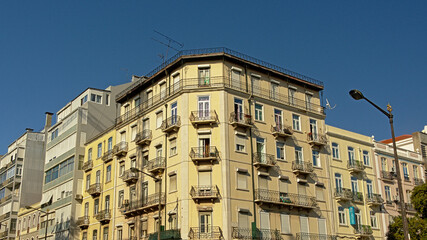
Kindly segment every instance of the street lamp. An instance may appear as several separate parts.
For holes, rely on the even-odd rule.
[[[349,92],[350,95],[356,100],[364,99],[380,111],[389,118],[389,123],[390,123],[392,139],[393,144],[394,156],[396,164],[396,171],[398,186],[400,202],[400,206],[402,213],[403,229],[404,235],[404,239],[406,240],[410,240],[409,236],[408,225],[405,206],[404,199],[402,184],[400,170],[400,165],[398,159],[397,149],[396,145],[394,129],[393,122],[393,114],[391,113],[392,109],[390,105],[388,103],[387,107],[387,111],[384,110],[372,102],[368,99],[358,90],[354,89]]]
[[[159,240],[161,239],[160,235],[161,229],[161,203],[162,185],[162,179],[161,177],[157,177],[151,174],[144,172],[141,170],[137,168],[131,168],[131,171],[134,171],[139,172],[152,178],[156,181],[159,181],[159,186],[160,184],[159,191],[159,196],[158,211],[158,215],[159,219],[158,224],[158,228],[157,239]]]
[[[46,219],[45,234],[45,240],[47,240],[48,224],[48,219],[49,209],[48,209],[45,211],[42,210],[38,208],[34,208],[30,206],[25,206],[26,209],[30,210],[30,209],[38,211],[46,214]]]

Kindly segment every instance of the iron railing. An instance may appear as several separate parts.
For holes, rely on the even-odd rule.
[[[300,233],[296,233],[296,239],[299,240],[336,240],[337,238],[337,236],[335,235],[321,234],[315,233],[306,233],[298,232]]]
[[[208,158],[209,159],[214,158],[218,158],[219,156],[219,152],[215,146],[203,146],[201,147],[192,147],[190,153],[190,157],[193,159],[204,159]]]
[[[110,209],[106,209],[101,211],[95,216],[98,221],[102,222],[109,221],[111,218],[111,211]]]
[[[255,200],[259,202],[267,202],[279,204],[283,205],[287,205],[303,207],[308,208],[315,208],[317,205],[316,199],[317,198],[304,195],[291,193],[287,193],[276,191],[264,189],[255,189]]]
[[[394,172],[382,171],[381,172],[381,177],[386,180],[390,180],[388,181],[394,180],[396,176]]]
[[[87,227],[88,227],[88,226],[90,222],[90,217],[88,216],[81,216],[83,217],[79,217],[76,222],[76,225],[82,228]]]
[[[116,155],[126,154],[128,151],[128,143],[124,141],[121,142],[115,145],[113,149],[113,153]]]
[[[96,183],[89,186],[89,187],[86,191],[88,194],[93,195],[99,195],[101,193],[102,189],[102,188],[100,183]]]
[[[123,204],[121,210],[124,214],[133,213],[131,212],[135,211],[149,207],[154,207],[158,205],[159,203],[160,194],[159,193],[155,193],[144,197],[143,195],[142,199],[138,199],[129,201],[127,204]],[[161,196],[161,204],[165,204],[165,195],[164,192]]]
[[[338,198],[345,200],[349,200],[353,199],[353,194],[351,190],[350,189],[342,188],[336,188],[334,194],[335,197]]]
[[[163,157],[157,157],[153,159],[149,161],[148,160],[147,169],[149,171],[154,171],[162,169],[166,168],[165,167],[165,158]]]
[[[136,144],[142,144],[148,142],[146,141],[151,141],[152,137],[152,130],[146,129],[145,129],[140,132],[137,133],[134,140]]]
[[[190,230],[188,236],[191,239],[221,239],[223,238],[223,234],[221,228],[218,226],[214,226],[206,225],[208,226],[200,227],[190,227]]]
[[[362,171],[366,168],[365,167],[362,161],[351,159],[353,160],[349,160],[348,163],[347,168],[350,170],[358,171]]]
[[[359,202],[363,202],[363,194],[360,192],[353,192],[353,201]]]
[[[367,201],[369,205],[369,203],[372,204],[380,204],[384,203],[384,201],[381,196],[380,194],[368,194],[367,197]]]
[[[373,233],[372,229],[370,225],[361,225],[357,226],[357,224],[354,229],[354,233],[356,234],[363,235],[372,235]]]
[[[280,136],[291,136],[293,133],[293,131],[291,127],[286,125],[278,124],[277,123],[274,127],[272,124],[271,128],[271,132]]]
[[[315,133],[310,132],[308,133],[307,134],[307,141],[310,143],[321,145],[326,145],[327,143],[327,138],[325,134]]]
[[[252,119],[251,115],[240,112],[232,112],[231,114],[230,112],[230,116],[229,120],[231,124],[247,125],[251,125],[252,123]]]
[[[308,162],[298,161],[293,161],[292,164],[292,170],[295,171],[310,173],[314,171],[312,163]]]
[[[180,229],[168,229],[170,230],[166,230],[160,231],[160,239],[166,239],[170,240],[175,239],[181,239],[181,236]],[[158,238],[158,232],[156,232],[150,234],[148,240],[157,240]]]
[[[253,155],[254,166],[255,165],[275,165],[276,163],[275,156],[271,154],[268,154],[259,152],[255,152]]]
[[[87,161],[85,162],[84,162],[82,166],[82,170],[86,172],[87,171],[91,170],[93,167],[93,161]]]
[[[169,130],[171,128],[176,127],[180,127],[181,123],[180,116],[176,115],[175,115],[168,118],[162,122],[161,127],[162,130],[165,131]]]
[[[197,111],[192,111],[190,115],[190,121],[193,122],[214,122],[218,121],[218,116],[215,110],[206,111],[204,110],[199,110]]]
[[[245,228],[233,227],[232,230],[232,238],[235,239],[241,239],[250,240],[254,239],[267,240],[280,240],[282,239],[281,234],[279,230],[267,229],[257,229]]]
[[[107,153],[106,151],[102,157],[102,159],[105,163],[106,162],[113,160],[113,149],[110,150],[107,151]]]
[[[405,210],[408,211],[415,212],[416,210],[412,204],[413,203],[407,203],[403,204],[405,205]],[[400,201],[397,201],[396,204],[398,211],[401,211],[401,208]]]
[[[424,183],[423,179],[419,178],[414,178],[414,184],[416,185],[420,185],[424,184]]]
[[[123,180],[123,181],[128,182],[136,181],[138,179],[139,173],[140,172],[133,170],[135,169],[129,169],[125,171],[124,171],[122,176],[119,177]]]
[[[190,196],[193,198],[218,198],[219,196],[219,190],[217,186],[218,185],[209,185],[207,186],[199,185],[197,186],[192,186],[192,187],[190,191]]]

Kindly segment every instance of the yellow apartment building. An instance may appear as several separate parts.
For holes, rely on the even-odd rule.
[[[81,239],[87,240],[89,237],[94,240],[99,239],[112,239],[112,235],[114,230],[114,205],[116,196],[115,192],[116,178],[116,153],[118,150],[115,144],[116,140],[116,132],[114,127],[106,130],[93,139],[89,140],[85,146],[85,159],[82,168],[84,172],[83,183],[79,184],[83,188],[78,190],[79,194],[76,195],[76,200],[81,202],[82,209],[77,209],[82,212],[77,214],[78,218],[75,224],[81,229],[80,233]]]
[[[20,240],[38,240],[39,235],[40,223],[40,217],[43,213],[37,210],[38,209],[40,208],[40,203],[36,203],[32,205],[31,204],[30,209],[22,208],[20,208],[18,214],[18,222],[17,226],[16,237],[15,239]]]
[[[355,237],[361,239],[385,239],[385,234],[383,227],[381,215],[382,211],[381,208],[384,201],[376,179],[376,168],[375,159],[373,156],[373,138],[327,125],[327,133],[330,144],[329,175],[329,183],[333,200],[330,203],[334,212],[333,219],[333,230],[338,237]]]
[[[158,220],[161,224],[161,239],[246,239],[254,237],[265,239],[305,239],[322,236],[329,237],[332,232],[332,215],[329,204],[327,162],[325,115],[320,98],[324,83],[225,48],[182,51],[144,77],[134,77],[134,84],[117,96],[120,112],[115,129],[116,146],[120,149],[114,161],[118,170],[114,207],[120,209],[114,223],[109,226],[113,239],[157,239]],[[90,223],[86,237],[93,237]],[[84,196],[89,200],[93,201],[92,197]],[[94,163],[91,176],[96,168]]]

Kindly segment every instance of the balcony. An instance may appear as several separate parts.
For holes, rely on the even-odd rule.
[[[0,233],[0,239],[8,237],[9,234],[7,230],[5,231]]]
[[[293,161],[292,164],[292,169],[295,174],[300,175],[308,174],[312,173],[314,169],[313,168],[312,163],[308,162],[298,161]]]
[[[218,121],[218,116],[215,110],[208,111],[204,111],[201,110],[197,111],[192,111],[190,115],[190,122],[196,127],[199,125],[209,125],[211,126],[217,123]]]
[[[298,208],[311,209],[316,208],[317,206],[316,198],[300,194],[286,193],[275,191],[264,189],[255,189],[255,202],[259,204],[275,205],[279,206],[300,207]]]
[[[296,233],[296,239],[299,240],[334,240],[338,239],[336,235],[319,234],[317,233],[306,233],[298,232],[300,233]]]
[[[352,159],[354,160],[349,160],[348,163],[347,167],[350,172],[353,173],[358,173],[364,171],[365,167],[361,161],[356,160]]]
[[[313,133],[311,133],[311,132],[307,134],[307,140],[310,145],[315,146],[321,147],[327,144],[327,138],[325,134]]]
[[[335,193],[334,194],[335,198],[339,201],[351,201],[353,198],[353,194],[351,190],[350,189],[342,188],[337,188],[339,189],[335,189]]]
[[[218,226],[207,226],[203,227],[191,227],[188,235],[189,239],[219,239],[217,240],[223,239],[223,234],[221,228]]]
[[[130,184],[134,183],[138,181],[139,173],[140,172],[133,170],[135,169],[129,169],[125,171],[124,171],[123,175],[119,177],[123,180],[123,181],[129,184]]]
[[[396,176],[395,172],[381,171],[381,176],[382,180],[387,181],[394,181],[396,177]]]
[[[147,170],[153,174],[159,174],[163,173],[163,172],[165,168],[165,158],[163,157],[157,157],[154,159],[150,160],[147,164]]]
[[[411,203],[405,203],[405,210],[408,212],[412,213],[416,213],[416,209],[414,207]],[[397,210],[400,211],[401,211],[400,201],[396,201]]]
[[[82,170],[86,172],[92,169],[93,167],[93,161],[88,161],[84,162],[82,166]]]
[[[180,117],[181,116],[176,115],[172,116],[163,121],[161,125],[161,129],[162,131],[167,133],[176,132],[179,130],[181,123]]]
[[[410,182],[410,178],[409,175],[404,175],[403,178],[404,176],[404,181],[409,182]]]
[[[252,119],[251,115],[237,112],[231,112],[230,115],[229,121],[231,125],[235,128],[241,127],[242,128],[247,129],[245,128],[250,128],[252,124]]]
[[[128,143],[123,141],[119,143],[114,146],[113,151],[114,155],[116,155],[118,157],[126,155],[128,151]]]
[[[200,162],[210,162],[211,164],[215,161],[219,159],[219,153],[216,147],[214,146],[205,146],[203,147],[192,147],[190,152],[190,156],[194,163],[195,162],[197,164]]]
[[[96,219],[102,224],[108,223],[110,221],[111,217],[111,211],[110,209],[106,209],[104,210],[103,210],[99,212],[95,216]]]
[[[209,186],[192,186],[191,190],[190,191],[190,195],[197,203],[202,200],[209,200],[213,202],[220,197],[219,192],[217,185],[213,185]]]
[[[89,216],[81,216],[83,217],[79,217],[76,222],[76,225],[82,229],[84,229],[88,228],[90,221],[90,220]]]
[[[138,199],[129,201],[124,203],[120,209],[122,213],[128,217],[142,214],[143,213],[153,212],[157,210],[158,210],[159,204],[159,193],[155,193],[144,197],[143,195],[142,199]],[[160,205],[164,206],[165,204],[165,195],[164,192],[161,196],[161,201]]]
[[[256,229],[252,230],[251,228],[243,228],[233,227],[232,230],[232,238],[235,239],[245,239],[249,240],[253,239],[274,240],[282,240],[280,231],[279,230],[261,229]]]
[[[416,186],[424,184],[424,183],[423,179],[418,178],[414,178],[414,183]]]
[[[380,194],[369,194],[371,195],[367,195],[367,201],[368,205],[373,206],[379,206],[383,204],[384,202],[384,201],[381,196]]]
[[[151,143],[152,137],[152,131],[147,129],[137,133],[135,137],[135,144],[140,145],[138,146],[142,146],[149,145]]]
[[[371,226],[367,225],[358,225],[360,226],[355,226],[354,231],[355,234],[361,237],[368,237],[372,235],[373,233]]]
[[[267,154],[259,152],[255,152],[257,153],[254,153],[253,158],[254,166],[257,168],[268,168],[272,167],[276,164],[275,157],[275,156],[271,154]]]
[[[160,231],[160,239],[175,240],[181,239],[180,229],[170,229],[168,230]],[[157,232],[150,234],[148,240],[157,240],[158,238],[158,232]]]
[[[353,201],[356,202],[363,203],[363,194],[360,192],[353,192]]]
[[[272,134],[275,138],[281,137],[284,138],[291,137],[293,133],[292,127],[280,124],[279,125],[273,126],[271,126],[271,130]]]
[[[101,184],[100,183],[97,183],[90,185],[88,189],[86,189],[86,192],[92,196],[96,196],[100,195],[100,194],[102,190]]]
[[[107,153],[106,151],[102,157],[102,161],[105,163],[106,163],[113,160],[113,149],[110,150],[107,151]]]

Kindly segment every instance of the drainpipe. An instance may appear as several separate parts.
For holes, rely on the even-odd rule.
[[[167,181],[166,177],[167,169],[167,145],[168,135],[166,132],[164,141],[165,151],[165,164],[164,179],[165,191],[165,199],[164,216],[164,230],[166,230],[166,224],[167,214],[166,210],[167,196]],[[169,104],[165,103],[165,118],[167,122],[167,117],[168,105]],[[161,221],[160,214],[159,216],[159,221]],[[161,200],[161,196],[159,196],[159,200]],[[160,228],[159,230],[159,235],[160,233]],[[161,189],[161,186],[160,187]]]

